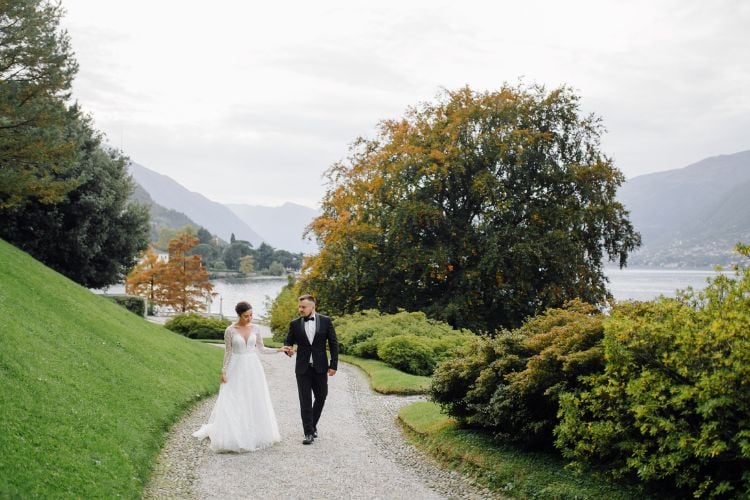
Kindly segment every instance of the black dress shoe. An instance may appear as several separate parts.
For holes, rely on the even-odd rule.
[[[313,438],[318,438],[318,436],[317,429],[314,429],[313,434],[312,433]]]
[[[307,434],[309,435],[305,435],[305,437],[303,441],[302,440],[302,444],[307,445],[311,444],[314,442],[314,438],[313,434]]]

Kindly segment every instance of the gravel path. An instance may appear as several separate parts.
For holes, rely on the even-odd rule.
[[[399,408],[421,398],[379,395],[370,389],[366,375],[356,367],[341,363],[337,374],[329,380],[329,395],[318,427],[319,437],[311,446],[304,446],[292,359],[279,355],[261,355],[283,441],[270,448],[245,454],[215,454],[208,449],[207,441],[200,443],[190,435],[207,419],[216,398],[211,398],[199,404],[174,427],[158,460],[153,477],[144,494],[145,498],[353,498],[382,499],[493,498],[492,494],[471,483],[457,472],[445,471],[406,442],[395,420]]]

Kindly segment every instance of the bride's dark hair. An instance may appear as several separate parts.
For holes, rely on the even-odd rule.
[[[235,310],[238,316],[240,316],[245,312],[249,310],[252,310],[252,307],[250,303],[245,301],[241,301],[235,306]]]

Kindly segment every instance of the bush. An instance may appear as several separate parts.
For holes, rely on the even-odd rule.
[[[602,466],[615,476],[635,475],[641,480],[666,484],[674,494],[675,487],[682,496],[750,497],[750,326],[750,269],[737,273],[734,279],[722,276],[713,279],[705,291],[698,293],[688,290],[675,299],[660,299],[654,302],[627,304],[617,309],[605,323],[604,352],[607,360],[605,372],[587,377],[584,391],[565,394],[561,399],[561,422],[556,431],[558,447],[578,466]]]
[[[337,318],[335,324],[341,352],[365,358],[378,359],[404,371],[417,375],[431,375],[436,364],[452,355],[453,350],[471,341],[476,336],[467,330],[455,330],[448,324],[429,319],[421,312],[401,312],[394,314],[382,314],[376,310],[368,310]],[[406,359],[411,355],[413,359]],[[394,340],[403,338],[407,340]]]
[[[376,310],[367,310],[334,319],[341,354],[348,354],[364,358],[379,359],[401,370],[417,375],[430,375],[437,363],[449,357],[454,349],[470,341],[475,336],[467,330],[456,331],[448,324],[428,319],[424,313],[418,312],[414,313],[400,312],[396,314],[385,315]],[[288,329],[289,322],[298,317],[297,300],[302,291],[290,275],[290,282],[283,289],[270,306],[270,324],[274,340],[278,342],[284,342]],[[408,336],[408,340],[383,346],[389,339]],[[407,360],[409,349],[413,349],[411,360]]]
[[[377,359],[377,340],[370,341],[382,324],[380,311],[375,310],[367,310],[334,319],[341,353],[346,354],[350,354],[361,357]]]
[[[453,358],[439,365],[434,374],[431,390],[432,399],[441,405],[446,412],[464,424],[489,429],[500,439],[537,447],[552,447],[553,430],[558,421],[559,398],[562,391],[580,387],[579,376],[601,371],[603,366],[603,357],[601,343],[603,335],[602,316],[594,306],[576,300],[568,303],[562,309],[549,309],[543,314],[530,320],[516,330],[503,332],[494,339],[484,338],[468,346]]]
[[[165,327],[170,330],[181,334],[189,338],[200,339],[223,339],[225,330],[231,323],[231,321],[204,317],[194,313],[189,313],[176,316],[165,323]]]
[[[222,260],[215,260],[209,265],[209,269],[215,271],[227,271],[228,269],[225,262]]]
[[[370,359],[380,359],[378,355],[378,347],[382,339],[375,338],[372,338],[356,344],[349,350],[347,352],[351,351],[354,356]]]
[[[130,295],[105,295],[105,297],[109,299],[128,310],[142,317],[145,316],[145,306],[146,300],[142,297]]]
[[[411,374],[427,376],[431,375],[436,364],[435,353],[434,349],[427,338],[410,335],[403,335],[388,338],[381,342],[377,349],[377,356],[383,361],[398,369]]]

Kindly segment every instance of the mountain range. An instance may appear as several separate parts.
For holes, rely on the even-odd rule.
[[[229,241],[232,233],[238,239],[245,240],[258,247],[265,239],[249,226],[227,207],[219,203],[210,200],[201,194],[190,191],[171,178],[153,171],[143,166],[133,162],[130,166],[130,171],[135,181],[147,192],[156,203],[164,207],[181,212],[198,224],[223,240]]]
[[[164,228],[178,229],[189,225],[195,227],[196,229],[200,226],[184,214],[175,210],[168,209],[156,203],[140,184],[135,183],[135,189],[130,198],[133,201],[145,205],[149,208],[150,216],[151,232],[150,237],[151,241],[158,241],[160,230]]]
[[[630,212],[630,220],[641,234],[643,245],[629,260],[631,266],[692,268],[709,267],[737,262],[740,258],[732,249],[737,242],[750,243],[750,150],[733,154],[710,157],[683,168],[639,176],[627,181],[618,192],[618,198]]]
[[[618,192],[618,198],[630,212],[630,219],[642,237],[642,247],[629,257],[629,267],[707,268],[716,265],[727,265],[741,260],[732,248],[738,242],[750,243],[750,150],[733,154],[710,157],[682,168],[638,176],[626,181]],[[277,207],[240,204],[221,204],[185,188],[174,180],[136,163],[131,163],[131,172],[138,185],[134,198],[151,206],[152,223],[179,228],[193,221],[228,242],[233,232],[236,238],[249,241],[256,247],[264,241],[275,248],[310,254],[317,252],[316,243],[301,238],[305,228],[319,213],[314,209],[289,202]]]
[[[313,209],[289,201],[278,207],[272,207],[256,205],[234,204],[226,204],[239,218],[245,221],[261,234],[268,237],[268,243],[273,247],[311,254],[316,253],[318,249],[317,244],[310,240],[303,240],[302,236],[306,228],[319,213]]]
[[[130,172],[137,185],[133,200],[149,205],[152,221],[152,232],[157,227],[169,227],[176,228],[189,224],[202,227],[227,242],[233,233],[236,239],[249,241],[256,249],[263,241],[275,248],[293,252],[314,253],[318,250],[314,242],[301,239],[304,229],[318,214],[317,210],[292,203],[286,203],[279,207],[235,204],[230,206],[213,201],[201,194],[189,190],[170,177],[160,174],[137,163],[130,162]]]

